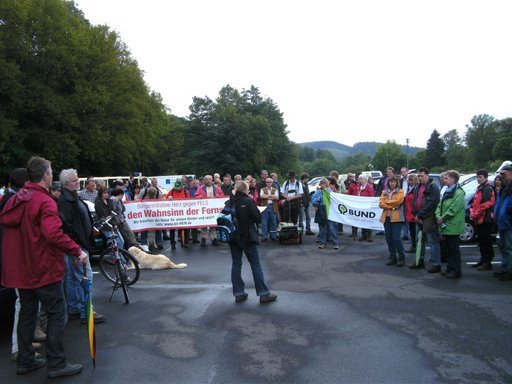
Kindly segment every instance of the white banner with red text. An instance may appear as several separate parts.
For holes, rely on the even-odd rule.
[[[356,196],[324,191],[324,202],[325,200],[329,220],[338,222],[343,224],[347,224],[355,227],[376,230],[380,231],[383,230],[383,225],[380,221],[382,210],[379,206],[379,197],[373,197]]]
[[[184,228],[215,227],[217,224],[216,219],[224,207],[227,200],[226,196],[221,198],[195,199],[171,200],[141,200],[124,203],[126,209],[125,213],[126,219],[132,230],[135,232],[150,230],[158,230]]]

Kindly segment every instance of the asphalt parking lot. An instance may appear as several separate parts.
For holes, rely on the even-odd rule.
[[[124,304],[122,292],[116,292],[109,304],[111,289],[104,277],[96,273],[94,280],[94,301],[96,310],[107,317],[107,321],[96,326],[97,357],[95,370],[90,362],[85,327],[75,320],[69,323],[64,334],[69,361],[84,363],[83,374],[59,381],[78,383],[397,383],[512,383],[512,282],[501,282],[493,278],[491,272],[478,272],[468,264],[478,259],[478,249],[473,245],[463,248],[463,279],[449,280],[437,274],[385,266],[387,255],[384,236],[374,236],[374,243],[361,243],[348,238],[349,230],[345,229],[340,250],[329,249],[319,250],[313,236],[305,236],[302,245],[261,244],[260,251],[266,277],[272,290],[279,295],[276,303],[261,305],[256,297],[248,264],[244,262],[244,276],[250,300],[235,305],[230,282],[230,254],[227,246],[170,250],[169,241],[164,252],[175,262],[185,262],[189,267],[179,270],[142,270],[140,280],[130,290],[131,304]],[[9,361],[10,337],[3,324],[0,345],[0,382],[40,383],[46,380],[45,369],[21,377],[16,375],[15,363]]]

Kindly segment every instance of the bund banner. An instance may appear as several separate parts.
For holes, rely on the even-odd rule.
[[[126,202],[124,204],[126,208],[125,215],[128,223],[134,232],[138,232],[148,230],[157,230],[183,228],[215,227],[217,217],[224,207],[227,197],[221,198],[197,199],[173,200],[142,200]]]
[[[350,225],[355,227],[376,230],[383,230],[383,225],[379,221],[383,210],[379,206],[379,197],[369,197],[355,196],[337,193],[329,193],[324,191],[324,200],[326,203],[329,220]]]

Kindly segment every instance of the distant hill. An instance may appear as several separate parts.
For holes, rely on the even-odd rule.
[[[374,156],[378,146],[385,143],[371,142],[361,142],[355,143],[352,147],[332,141],[316,141],[312,142],[307,142],[297,144],[303,147],[308,147],[317,150],[329,150],[338,161],[342,160],[347,157],[361,152],[369,156]],[[409,155],[413,156],[420,150],[425,148],[415,147],[409,147]],[[402,145],[402,152],[407,154],[407,146]]]

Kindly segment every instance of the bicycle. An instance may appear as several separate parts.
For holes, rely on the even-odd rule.
[[[109,224],[113,217],[109,216],[100,221],[100,230],[108,226],[109,235],[104,233],[107,240],[107,248],[100,254],[99,261],[99,268],[101,273],[110,281],[114,284],[112,294],[109,301],[111,301],[114,293],[117,289],[122,288],[126,303],[129,303],[128,287],[136,283],[140,275],[140,269],[137,260],[126,250],[118,247],[117,240],[119,236],[116,225]]]

